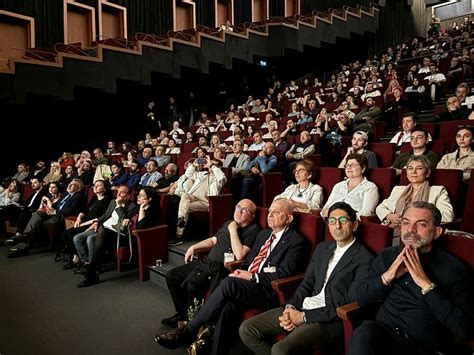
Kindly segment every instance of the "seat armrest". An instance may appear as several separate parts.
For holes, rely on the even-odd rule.
[[[211,249],[212,248],[196,248],[198,249],[194,249],[194,256],[197,258],[202,258],[207,255],[208,255]]]
[[[239,268],[240,266],[243,262],[243,260],[239,261],[228,262],[224,264],[226,269],[230,271],[228,272],[232,272]]]
[[[354,330],[361,322],[360,316],[363,312],[363,307],[362,309],[356,301],[352,303],[337,307],[336,310],[338,316],[342,321],[344,330],[344,334],[345,352],[347,355],[350,340],[352,336]]]
[[[360,314],[362,310],[358,303],[354,302],[352,303],[337,307],[336,310],[338,317],[343,320],[352,321],[356,315]]]
[[[67,216],[63,218],[65,219],[64,220],[66,229],[69,229],[74,227],[75,222],[77,218],[77,216]]]
[[[163,263],[169,262],[168,261],[168,260],[167,224],[144,229],[133,230],[132,233],[137,239],[137,250],[139,265],[139,277],[141,281],[146,281],[149,277],[147,266],[154,265],[157,259],[161,259]]]
[[[277,294],[279,301],[280,305],[284,305],[287,300],[291,298],[304,277],[304,274],[299,274],[283,278],[271,281],[271,285],[273,289]]]

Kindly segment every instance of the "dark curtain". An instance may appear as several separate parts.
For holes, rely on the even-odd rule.
[[[216,27],[215,20],[215,4],[214,0],[200,0],[195,2],[196,4],[196,20],[197,24],[198,24],[210,27]]]
[[[301,14],[308,14],[317,9],[321,9],[321,7],[326,8],[328,7],[326,5],[327,1],[325,0],[301,0],[300,3],[300,10]]]
[[[269,0],[269,16],[272,17],[277,17],[284,16],[285,6],[284,8],[285,2],[285,0]]]
[[[28,16],[35,18],[35,32],[36,48],[52,48],[57,43],[64,42],[63,19],[63,0],[42,0],[28,1],[6,0],[0,0],[0,9]]]
[[[238,25],[240,24],[244,24],[246,22],[251,22],[252,18],[251,7],[251,0],[237,0],[239,1],[234,1],[234,23]]]
[[[168,30],[172,30],[173,26],[173,4],[172,0],[112,0],[110,1],[127,8],[128,30],[128,35],[131,39],[138,32],[142,32],[152,34],[166,34]]]
[[[372,44],[375,46],[369,50],[374,53],[379,53],[385,51],[390,46],[396,46],[397,44],[407,40],[416,34],[416,29],[413,17],[411,15],[411,6],[407,5],[406,0],[391,0],[386,2],[385,7],[380,7],[379,22],[379,29],[375,36],[375,40]]]

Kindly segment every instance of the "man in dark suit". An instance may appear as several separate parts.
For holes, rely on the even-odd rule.
[[[474,312],[473,299],[474,293],[472,273],[470,269],[454,256],[440,248],[435,241],[443,232],[441,225],[441,213],[435,205],[424,201],[414,201],[403,210],[401,226],[401,239],[404,245],[388,248],[382,251],[371,264],[367,277],[357,288],[357,301],[361,306],[378,305],[375,320],[366,320],[353,332],[349,347],[349,354],[356,355],[386,354],[391,355],[426,355],[441,354],[450,355],[473,354],[461,344],[471,338],[474,320]]]
[[[98,268],[100,267],[106,247],[111,243],[116,241],[118,230],[127,227],[133,215],[138,214],[138,207],[134,202],[130,200],[131,192],[130,188],[126,185],[119,185],[117,192],[117,196],[115,200],[111,201],[105,213],[94,222],[85,233],[90,231],[90,235],[95,233],[94,248],[90,262],[87,267],[84,280],[79,283],[76,287],[81,288],[91,286],[100,282],[98,274]]]
[[[213,354],[224,354],[228,351],[227,344],[222,344],[233,337],[232,331],[237,331],[238,322],[236,321],[241,313],[246,309],[251,308],[267,309],[278,304],[278,299],[271,286],[271,281],[279,278],[286,277],[301,272],[306,265],[308,247],[306,242],[298,233],[288,228],[293,219],[292,207],[289,201],[281,199],[272,203],[267,219],[270,228],[259,233],[253,249],[241,269],[236,270],[226,278],[220,284],[208,298],[204,305],[193,319],[185,326],[164,334],[157,335],[155,339],[159,344],[167,348],[173,349],[191,344],[202,324],[215,323]]]
[[[241,339],[255,354],[305,354],[310,353],[323,347],[336,346],[343,343],[343,326],[336,313],[336,307],[355,301],[356,295],[356,289],[359,282],[366,276],[372,256],[369,251],[355,239],[354,233],[358,225],[355,212],[346,202],[338,202],[331,206],[327,220],[330,232],[335,241],[319,243],[313,255],[303,280],[293,296],[284,307],[275,308],[243,322],[239,330]],[[284,339],[274,344],[274,337],[279,334],[288,334]]]
[[[82,181],[78,179],[73,179],[69,184],[67,188],[67,192],[61,197],[55,206],[55,208],[51,208],[46,212],[39,210],[33,213],[24,230],[23,235],[19,238],[20,242],[11,249],[13,252],[8,255],[9,258],[24,256],[29,255],[29,249],[34,240],[35,235],[43,228],[47,228],[54,225],[64,229],[64,216],[77,215],[82,209],[84,200],[81,192],[83,185]]]
[[[33,191],[30,197],[17,204],[8,204],[5,208],[0,210],[0,224],[4,225],[6,220],[10,220],[10,225],[16,226],[17,230],[16,234],[11,238],[6,240],[7,243],[15,243],[20,241],[22,236],[23,231],[31,217],[32,213],[39,208],[43,197],[48,193],[48,189],[44,188],[42,179],[32,178],[30,181],[30,186]]]

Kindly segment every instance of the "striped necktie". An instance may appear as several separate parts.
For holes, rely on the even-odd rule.
[[[249,267],[249,271],[252,273],[255,273],[259,271],[261,265],[267,257],[267,253],[273,241],[275,240],[276,236],[277,235],[273,234],[267,240],[261,249],[259,253],[255,258],[252,263]]]

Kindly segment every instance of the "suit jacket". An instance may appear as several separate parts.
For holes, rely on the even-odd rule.
[[[131,219],[138,211],[138,207],[134,202],[130,201],[128,201],[125,206],[117,211],[118,215],[119,215],[119,219]],[[116,207],[116,201],[115,199],[110,202],[110,203],[106,211],[102,216],[98,218],[99,225],[101,225],[107,220],[111,217],[112,214]]]
[[[244,153],[241,153],[239,156],[235,167],[232,168],[232,175],[236,175],[239,171],[244,170],[247,164],[250,161],[251,157]],[[230,164],[235,155],[235,154],[231,153],[226,156],[224,162],[223,167],[229,167]]]
[[[306,322],[332,322],[339,321],[336,311],[336,307],[356,301],[357,289],[360,282],[366,278],[372,258],[371,253],[361,244],[356,240],[352,246],[346,251],[333,270],[325,287],[325,294],[326,306],[320,308],[309,310],[305,310]],[[336,241],[319,243],[311,259],[303,280],[288,303],[298,309],[301,309],[304,299],[319,294],[322,289],[329,262],[336,248]]]
[[[309,247],[308,242],[295,231],[288,228],[283,234],[280,240],[277,244],[271,251],[269,257],[266,259],[261,272],[258,273],[259,284],[262,285],[269,296],[275,293],[270,285],[273,280],[286,277],[303,272],[307,264]],[[244,263],[242,265],[242,269],[248,269],[251,263],[259,253],[261,248],[265,243],[267,239],[271,236],[272,230],[267,228],[259,233],[251,252]],[[276,272],[269,273],[264,271],[267,266],[276,267]]]
[[[29,207],[30,210],[37,210],[40,206],[42,198],[42,197],[47,195],[49,190],[43,187],[38,193],[38,194],[31,207]],[[20,204],[26,208],[28,208],[29,203],[30,204],[33,198],[34,194],[34,192],[27,200],[20,203]]]
[[[429,196],[427,202],[433,203],[440,210],[442,217],[441,223],[449,223],[453,221],[454,217],[454,213],[453,208],[448,195],[447,191],[444,186],[430,186]],[[404,191],[407,186],[395,186],[391,192],[390,196],[381,203],[376,209],[376,213],[378,217],[382,221],[390,213],[394,213],[396,205],[396,203]]]
[[[65,216],[74,215],[78,215],[81,211],[83,207],[84,201],[84,196],[82,192],[76,192],[70,197],[66,200],[64,205],[60,210],[59,208],[62,202],[70,193],[65,193],[56,204],[57,207],[56,214]]]

